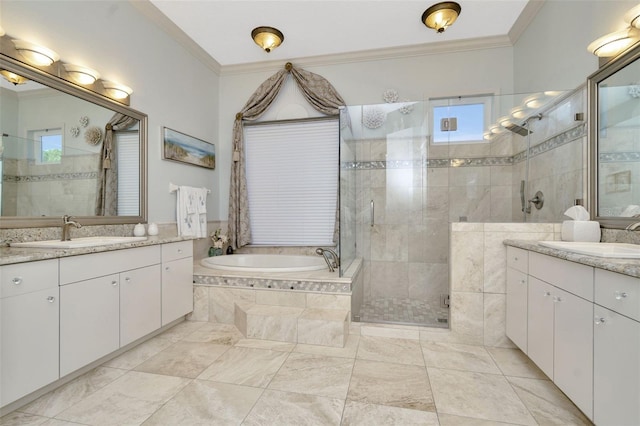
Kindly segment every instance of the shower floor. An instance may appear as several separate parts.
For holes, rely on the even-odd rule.
[[[418,300],[402,298],[382,298],[378,299],[370,300],[365,301],[361,307],[360,314],[360,322],[390,323],[412,325],[420,325],[432,327],[448,327],[448,321],[449,309],[441,306],[439,300],[431,301]]]

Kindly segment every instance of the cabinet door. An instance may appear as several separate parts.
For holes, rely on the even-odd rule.
[[[507,268],[506,319],[506,335],[525,353],[527,353],[527,316],[528,312],[527,305],[527,275],[521,272],[511,268]]]
[[[594,423],[601,425],[640,425],[640,323],[596,305],[594,309],[595,322],[594,335]]]
[[[163,326],[193,311],[193,261],[191,257],[175,260],[163,263],[162,274],[162,324]]]
[[[593,415],[593,304],[579,297],[556,288],[553,293],[555,309],[554,317],[555,321],[554,330],[554,372],[553,379],[555,383],[590,419]]]
[[[58,379],[59,375],[58,363],[59,359],[59,291],[58,286],[17,296],[0,299],[1,337],[0,348],[0,407],[8,404]]]
[[[156,330],[161,327],[161,279],[160,264],[124,272],[120,274],[120,347],[124,346]]]
[[[553,344],[554,334],[554,304],[552,298],[554,287],[529,275],[528,280],[528,296],[527,355],[549,378],[553,379],[553,375],[554,349]]]
[[[119,348],[119,290],[118,275],[112,275],[67,285],[60,287],[60,301],[61,305],[60,320],[60,373],[62,377],[114,351]]]

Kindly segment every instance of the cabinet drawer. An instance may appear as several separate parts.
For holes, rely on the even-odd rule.
[[[594,268],[589,266],[576,263],[533,252],[529,253],[529,275],[534,276],[544,281],[578,296],[590,301],[594,301]]]
[[[58,285],[58,259],[48,260],[16,264],[4,265],[0,267],[0,298],[9,297],[38,291],[53,287]]]
[[[608,308],[627,317],[640,321],[640,279],[626,275],[600,269],[596,269],[595,274],[595,302],[600,305]]]
[[[180,242],[170,243],[162,245],[162,262],[165,262],[187,257],[192,257],[193,253],[193,241],[182,241]]]
[[[119,250],[99,253],[61,258],[60,261],[60,285],[65,285],[70,283],[113,274],[128,270],[136,269],[160,263],[160,245]]]
[[[529,251],[510,246],[507,246],[507,266],[516,270],[526,273],[528,272],[528,259]]]

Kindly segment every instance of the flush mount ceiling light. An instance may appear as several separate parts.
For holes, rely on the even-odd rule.
[[[421,20],[426,26],[435,30],[439,33],[443,32],[455,22],[461,11],[461,6],[455,2],[441,2],[429,7],[423,14]]]
[[[107,95],[108,96],[114,99],[119,99],[117,100],[125,99],[132,94],[133,90],[127,86],[115,82],[107,81],[101,81]]]
[[[640,31],[632,26],[621,31],[611,33],[599,38],[591,43],[588,47],[588,51],[599,57],[603,57],[605,58],[612,57],[617,55],[636,42],[640,39]]]
[[[94,83],[99,77],[99,73],[92,69],[85,67],[65,63],[63,65],[68,74],[69,78],[75,82],[81,85],[89,85]]]
[[[255,43],[258,45],[268,53],[279,46],[284,40],[284,35],[278,29],[271,27],[265,26],[261,26],[256,28],[251,31],[251,36]]]
[[[12,40],[16,49],[24,58],[29,64],[36,66],[49,66],[59,60],[59,55],[55,52],[45,47],[39,46],[23,40]]]
[[[24,84],[28,81],[28,79],[24,77],[7,70],[2,69],[4,70],[0,70],[0,75],[1,75],[9,82],[15,85],[19,85]]]
[[[627,12],[624,17],[625,21],[629,23],[630,25],[631,26],[640,29],[640,4],[639,4]]]

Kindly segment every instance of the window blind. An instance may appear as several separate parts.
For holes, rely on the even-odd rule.
[[[246,154],[246,169],[252,239],[252,244],[287,246],[332,245],[337,204],[339,153],[339,120],[291,122],[248,126],[244,129]]]
[[[140,191],[139,172],[139,139],[138,132],[114,132],[115,138],[118,169],[118,200],[117,211],[118,215],[136,216],[140,214],[139,209]]]

